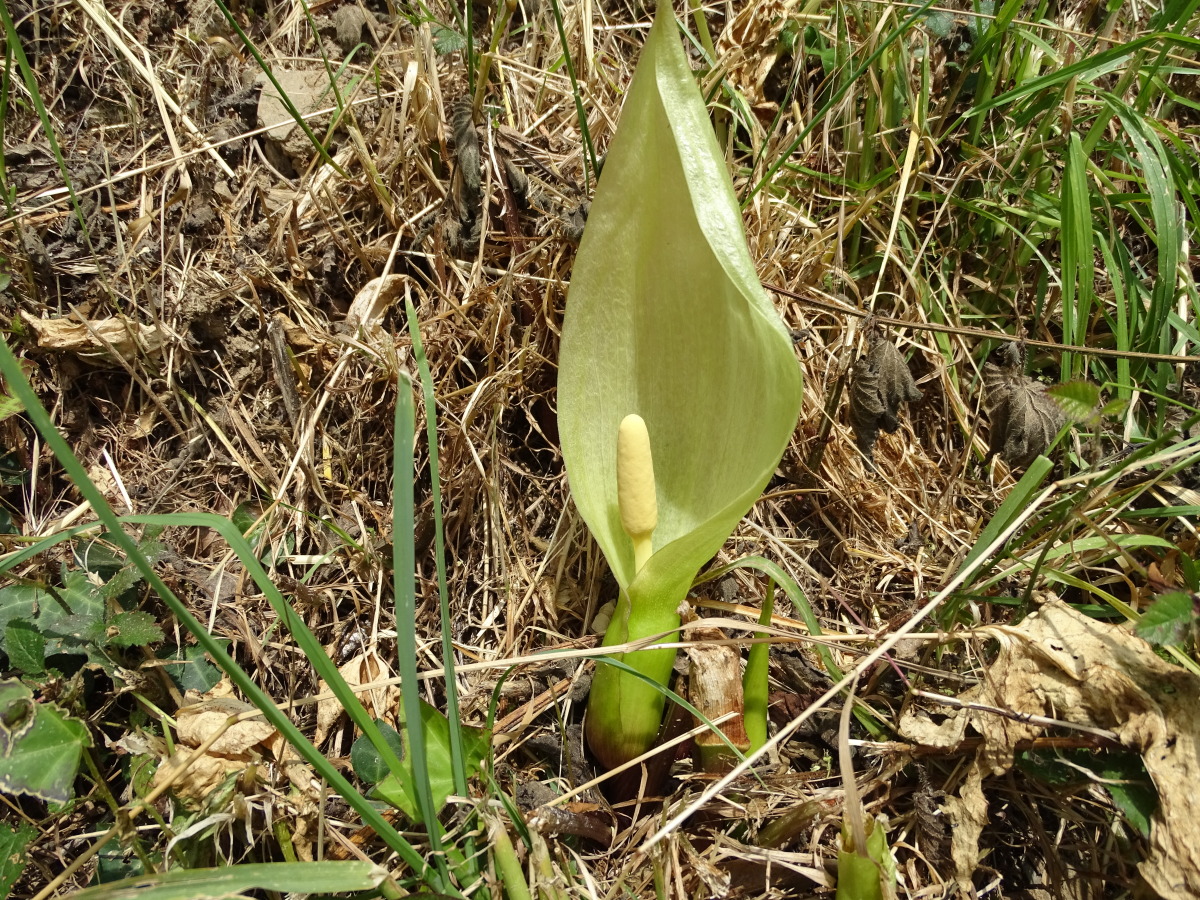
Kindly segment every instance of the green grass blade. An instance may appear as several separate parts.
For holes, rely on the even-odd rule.
[[[398,666],[402,680],[402,698],[416,800],[430,843],[443,888],[451,884],[441,841],[441,830],[430,784],[416,663],[415,618],[415,558],[413,460],[414,411],[410,382],[402,375],[398,380],[394,422],[393,455],[393,505],[392,526],[393,570]]]
[[[464,749],[455,670],[454,628],[450,612],[445,559],[445,550],[437,428],[436,423],[436,401],[433,389],[433,380],[424,349],[415,308],[410,298],[406,297],[406,310],[414,357],[417,363],[425,409],[426,430],[430,470],[434,526],[435,556],[439,593],[439,606],[442,642],[442,659],[447,700],[453,770],[456,791],[462,796],[468,792]]]
[[[1069,344],[1086,344],[1088,337],[1088,326],[1094,293],[1094,265],[1092,216],[1086,171],[1087,161],[1078,134],[1071,133],[1062,189],[1061,210],[1062,302],[1063,342]],[[1083,374],[1083,362],[1065,351],[1062,357],[1063,380],[1069,380]]]

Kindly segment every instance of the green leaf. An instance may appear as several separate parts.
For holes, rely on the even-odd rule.
[[[15,620],[7,624],[4,640],[12,667],[21,672],[31,675],[39,675],[45,671],[45,638],[29,621]]]
[[[23,412],[24,408],[20,401],[10,396],[0,394],[0,421],[1,421]]]
[[[106,637],[104,642],[106,646],[125,647],[144,646],[164,640],[164,634],[153,615],[144,611],[130,611],[115,614],[110,618],[105,631]]]
[[[421,711],[427,759],[429,781],[435,808],[440,811],[453,790],[454,783],[450,747],[449,724],[444,714],[422,700]],[[388,773],[376,786],[375,795],[399,809],[415,822],[421,822],[413,780],[410,755],[405,741],[401,772]],[[468,772],[477,771],[487,753],[490,742],[487,732],[477,729],[463,728],[464,748]]]
[[[1156,645],[1167,645],[1181,643],[1189,627],[1196,618],[1196,599],[1193,595],[1183,592],[1171,592],[1159,596],[1145,611],[1136,625],[1136,633],[1145,640]]]
[[[1141,757],[1137,753],[1109,754],[1097,772],[1115,805],[1138,832],[1147,839],[1150,835],[1150,821],[1159,804],[1159,796]]]
[[[1094,282],[1093,225],[1090,203],[1090,195],[1086,172],[1087,160],[1078,134],[1071,132],[1061,196],[1062,315],[1064,343],[1085,344],[1093,297]],[[1075,356],[1069,353],[1063,353],[1063,372],[1065,377],[1073,377],[1080,366]]]
[[[1098,386],[1086,381],[1074,381],[1051,386],[1047,391],[1070,420],[1077,422],[1086,422],[1095,418],[1100,401],[1100,390]]]
[[[166,671],[181,691],[194,691],[205,693],[215,686],[221,679],[221,671],[208,660],[205,650],[199,646],[187,646],[172,653],[166,652],[160,658],[179,662],[165,666]],[[220,643],[226,648],[230,642],[226,639],[221,639]]]
[[[17,679],[0,680],[0,757],[7,757],[23,737],[32,729],[36,713],[36,706],[31,689]]]
[[[1098,754],[1090,750],[1041,751],[1029,750],[1018,753],[1015,760],[1021,770],[1055,787],[1076,784],[1088,780],[1088,773],[1106,789],[1116,806],[1131,824],[1145,837],[1149,836],[1150,820],[1159,804],[1158,794],[1139,753],[1122,750],[1105,751]]]
[[[350,757],[355,774],[363,781],[374,784],[383,780],[390,773],[382,758],[365,735],[358,738],[352,746]],[[383,720],[375,721],[386,743],[391,746],[398,759],[404,760],[403,741],[400,734]]]
[[[259,521],[261,509],[257,506],[244,501],[236,507],[230,517],[232,522],[245,537],[250,538],[252,530]]]
[[[445,55],[466,49],[467,43],[465,38],[460,32],[442,25],[435,25],[432,29],[433,42],[435,51],[438,55]]]
[[[49,595],[41,588],[30,585],[9,585],[0,589],[0,650],[7,652],[7,628],[10,623],[16,621],[31,622],[35,620],[41,605]]]
[[[387,869],[372,863],[356,861],[326,862],[244,864],[206,869],[182,869],[98,885],[72,894],[73,900],[222,900],[250,890],[311,894],[371,890],[383,883],[387,876]]]
[[[0,701],[0,720],[6,723],[0,730],[0,790],[33,796],[49,803],[65,803],[71,798],[73,782],[77,773],[83,748],[92,743],[84,724],[51,704],[32,704],[32,724],[28,721],[31,714],[29,700],[13,697],[10,702]],[[10,715],[21,719],[6,739],[4,734]]]
[[[5,823],[0,823],[0,896],[9,896],[12,889],[28,864],[27,850],[37,834],[37,829],[28,822],[22,822],[15,828]]]
[[[642,54],[602,174],[574,267],[563,327],[559,372],[559,421],[562,449],[574,501],[603,552],[622,590],[605,642],[607,646],[678,627],[677,608],[700,567],[718,551],[770,478],[796,426],[802,379],[789,336],[757,278],[727,169],[679,38],[669,4],[662,3]],[[595,675],[588,717],[589,741],[606,766],[613,766],[645,750],[654,739],[664,702],[660,691],[608,665]],[[653,457],[658,515],[650,560],[637,572],[632,542],[621,526],[615,474],[618,424],[632,412],[646,420]],[[627,654],[626,662],[662,685],[670,674],[674,649]]]
[[[895,864],[887,844],[885,830],[877,820],[869,818],[865,822],[867,834],[865,853],[861,854],[849,846],[850,840],[847,826],[843,826],[843,848],[838,852],[836,900],[881,900],[895,897],[896,873]]]
[[[98,638],[103,632],[105,601],[99,585],[93,584],[86,572],[70,571],[64,574],[64,587],[47,591],[47,595],[42,599],[36,625],[47,639],[45,654],[86,652],[83,645]]]

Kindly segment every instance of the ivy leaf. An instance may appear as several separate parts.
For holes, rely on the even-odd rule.
[[[428,768],[427,773],[435,809],[441,810],[454,788],[450,746],[449,724],[445,716],[434,707],[421,701],[421,714]],[[410,753],[404,752],[401,771],[388,773],[376,786],[374,795],[398,808],[415,822],[420,823],[421,817],[417,803]],[[468,774],[476,771],[486,756],[490,741],[485,731],[463,727],[465,761]]]
[[[88,642],[94,642],[103,630],[105,600],[99,585],[94,584],[86,573],[79,571],[67,571],[64,576],[62,588],[49,590],[41,602],[36,624],[47,640],[45,652],[48,656],[61,653],[84,653]]]
[[[27,850],[37,835],[37,829],[29,822],[22,822],[15,827],[5,823],[0,823],[0,896],[8,896],[28,864]]]
[[[85,725],[52,704],[34,703],[27,697],[15,696],[5,682],[6,690],[0,694],[0,722],[6,723],[0,729],[0,790],[32,796],[49,803],[65,803],[72,797],[72,788],[84,747],[91,745],[91,739]],[[10,718],[15,725],[8,729]]]
[[[160,659],[177,661],[164,667],[181,692],[194,691],[202,694],[212,689],[221,679],[221,671],[209,661],[203,648],[194,645],[177,649],[173,653],[169,651],[160,651]],[[230,642],[226,639],[218,639],[222,646],[227,648]]]
[[[352,746],[350,756],[352,766],[356,775],[365,782],[375,784],[384,780],[390,774],[380,755],[364,734],[358,738]],[[386,722],[377,719],[375,722],[385,742],[392,748],[398,759],[403,761],[404,757],[403,741],[400,734]]]
[[[50,595],[38,586],[17,584],[0,588],[0,649],[7,653],[7,628],[10,623],[16,621],[30,622],[36,619],[39,609]]]

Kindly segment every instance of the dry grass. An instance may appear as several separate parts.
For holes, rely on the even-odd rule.
[[[391,433],[398,371],[414,371],[402,297],[412,297],[434,379],[454,642],[465,665],[458,684],[463,721],[480,725],[505,662],[537,652],[595,646],[589,620],[616,589],[568,498],[555,425],[555,359],[573,251],[570,215],[585,198],[585,154],[550,4],[524,3],[498,50],[479,131],[484,170],[483,242],[457,256],[451,111],[470,92],[461,53],[437,54],[438,26],[369,11],[355,34],[354,4],[313,3],[314,34],[300,4],[244,4],[238,16],[273,69],[323,71],[322,50],[335,68],[355,44],[345,112],[317,111],[309,121],[344,174],[323,166],[301,133],[276,142],[256,115],[258,67],[210,3],[137,4],[118,9],[86,1],[44,9],[9,3],[61,143],[87,231],[80,229],[36,117],[14,86],[5,123],[6,180],[17,196],[0,238],[14,281],[0,301],[44,404],[119,512],[244,511],[261,518],[275,578],[339,662],[364,645],[395,661],[389,575]],[[1004,466],[979,467],[986,436],[976,338],[914,329],[896,333],[924,394],[897,434],[881,436],[869,474],[841,410],[826,424],[826,404],[856,354],[862,322],[779,292],[779,313],[796,332],[806,388],[799,429],[776,477],[717,561],[757,554],[778,561],[804,590],[830,633],[871,637],[904,622],[953,575],[1013,481]],[[539,881],[555,896],[809,896],[825,883],[842,817],[832,720],[819,717],[763,769],[761,783],[743,777],[643,859],[640,843],[712,781],[681,761],[662,805],[648,797],[605,846],[548,830],[533,846]],[[866,198],[850,187],[828,196],[759,192],[744,210],[748,240],[764,281],[804,298],[853,304],[919,325],[930,318],[913,270],[898,255],[879,276],[853,276],[841,250],[855,227],[882,248],[903,198],[890,181]],[[991,784],[990,875],[1005,896],[1118,897],[1133,878],[1129,843],[1117,846],[1107,799],[1093,788],[1071,795],[1016,772]],[[236,560],[209,534],[168,531],[171,583],[277,702],[314,695],[322,688]],[[939,897],[956,890],[939,800],[957,789],[965,755],[914,759],[909,746],[879,742],[859,755],[859,783],[868,811],[888,814],[906,897]],[[498,786],[513,795],[529,780],[564,788],[588,774],[546,754],[583,709],[570,666],[547,662],[523,666],[505,688],[499,712]],[[638,3],[569,3],[563,20],[598,153],[609,143],[649,17]],[[194,840],[193,860],[279,858],[264,812],[285,821],[295,843],[335,848],[355,829],[336,802],[321,810],[278,770],[242,799],[249,826],[226,823]],[[7,490],[21,534],[42,536],[87,517],[77,494],[19,420],[6,420],[5,441],[31,474],[29,491]],[[97,320],[124,315],[153,329],[162,350],[96,358],[40,349],[19,316]],[[109,812],[94,792],[59,819],[31,802],[9,806],[43,828],[16,896],[31,896],[77,854]],[[768,9],[734,29],[723,3],[706,11],[724,67],[753,110],[773,112],[759,77],[776,46]],[[773,130],[766,115],[734,133],[761,155],[736,154],[736,186],[744,195],[819,106],[818,78],[798,66],[798,99]],[[428,448],[419,437],[417,489],[419,669],[440,667]],[[939,653],[904,643],[894,661],[951,693],[978,676],[985,646],[966,642]],[[772,672],[782,709],[797,711],[827,687],[800,649],[777,655]],[[147,707],[118,697],[111,686],[91,724],[111,741],[147,728]],[[895,723],[906,688],[884,665],[871,670],[859,691],[882,723]],[[826,127],[807,140],[802,164],[832,174],[848,164],[843,136]],[[404,279],[376,320],[347,321],[364,285],[387,272]],[[723,598],[754,609],[766,580],[739,570]],[[505,159],[530,176],[538,194],[529,210],[515,206]],[[939,298],[974,295],[981,281],[965,270],[936,285]],[[966,171],[938,160],[922,177],[952,193]],[[341,722],[323,746],[344,767],[354,734]],[[121,755],[100,753],[101,775],[123,785]],[[169,827],[185,806],[163,800],[157,810]],[[288,347],[285,358],[271,356],[272,322]],[[853,641],[834,651],[845,668],[859,657]],[[295,711],[307,734],[317,725],[313,705]],[[431,17],[452,25],[454,13],[437,1]],[[428,700],[445,705],[438,679],[428,680]],[[490,20],[475,31],[476,47],[491,35]],[[983,604],[983,617],[1006,615],[1004,607]],[[290,381],[300,406],[284,406]],[[962,626],[946,618],[920,630]]]

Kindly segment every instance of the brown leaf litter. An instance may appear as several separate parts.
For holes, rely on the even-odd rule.
[[[938,726],[922,713],[907,713],[900,722],[902,734],[921,743],[949,747],[960,743],[968,725],[984,737],[958,796],[947,799],[945,809],[954,825],[952,851],[958,882],[967,891],[980,861],[979,837],[988,820],[988,803],[983,791],[983,778],[1003,775],[1012,768],[1018,744],[1039,737],[1045,726],[1020,717],[1046,716],[1075,725],[1112,731],[1123,745],[1139,752],[1159,794],[1159,805],[1151,820],[1148,856],[1137,867],[1148,884],[1166,900],[1184,900],[1200,896],[1200,784],[1200,720],[1196,715],[1200,678],[1161,659],[1149,643],[1130,633],[1128,625],[1110,625],[1091,619],[1056,598],[1015,626],[996,626],[987,631],[1000,641],[1000,652],[978,685],[959,696],[962,702],[1006,710],[1016,715],[1008,717],[978,709],[963,709]]]

